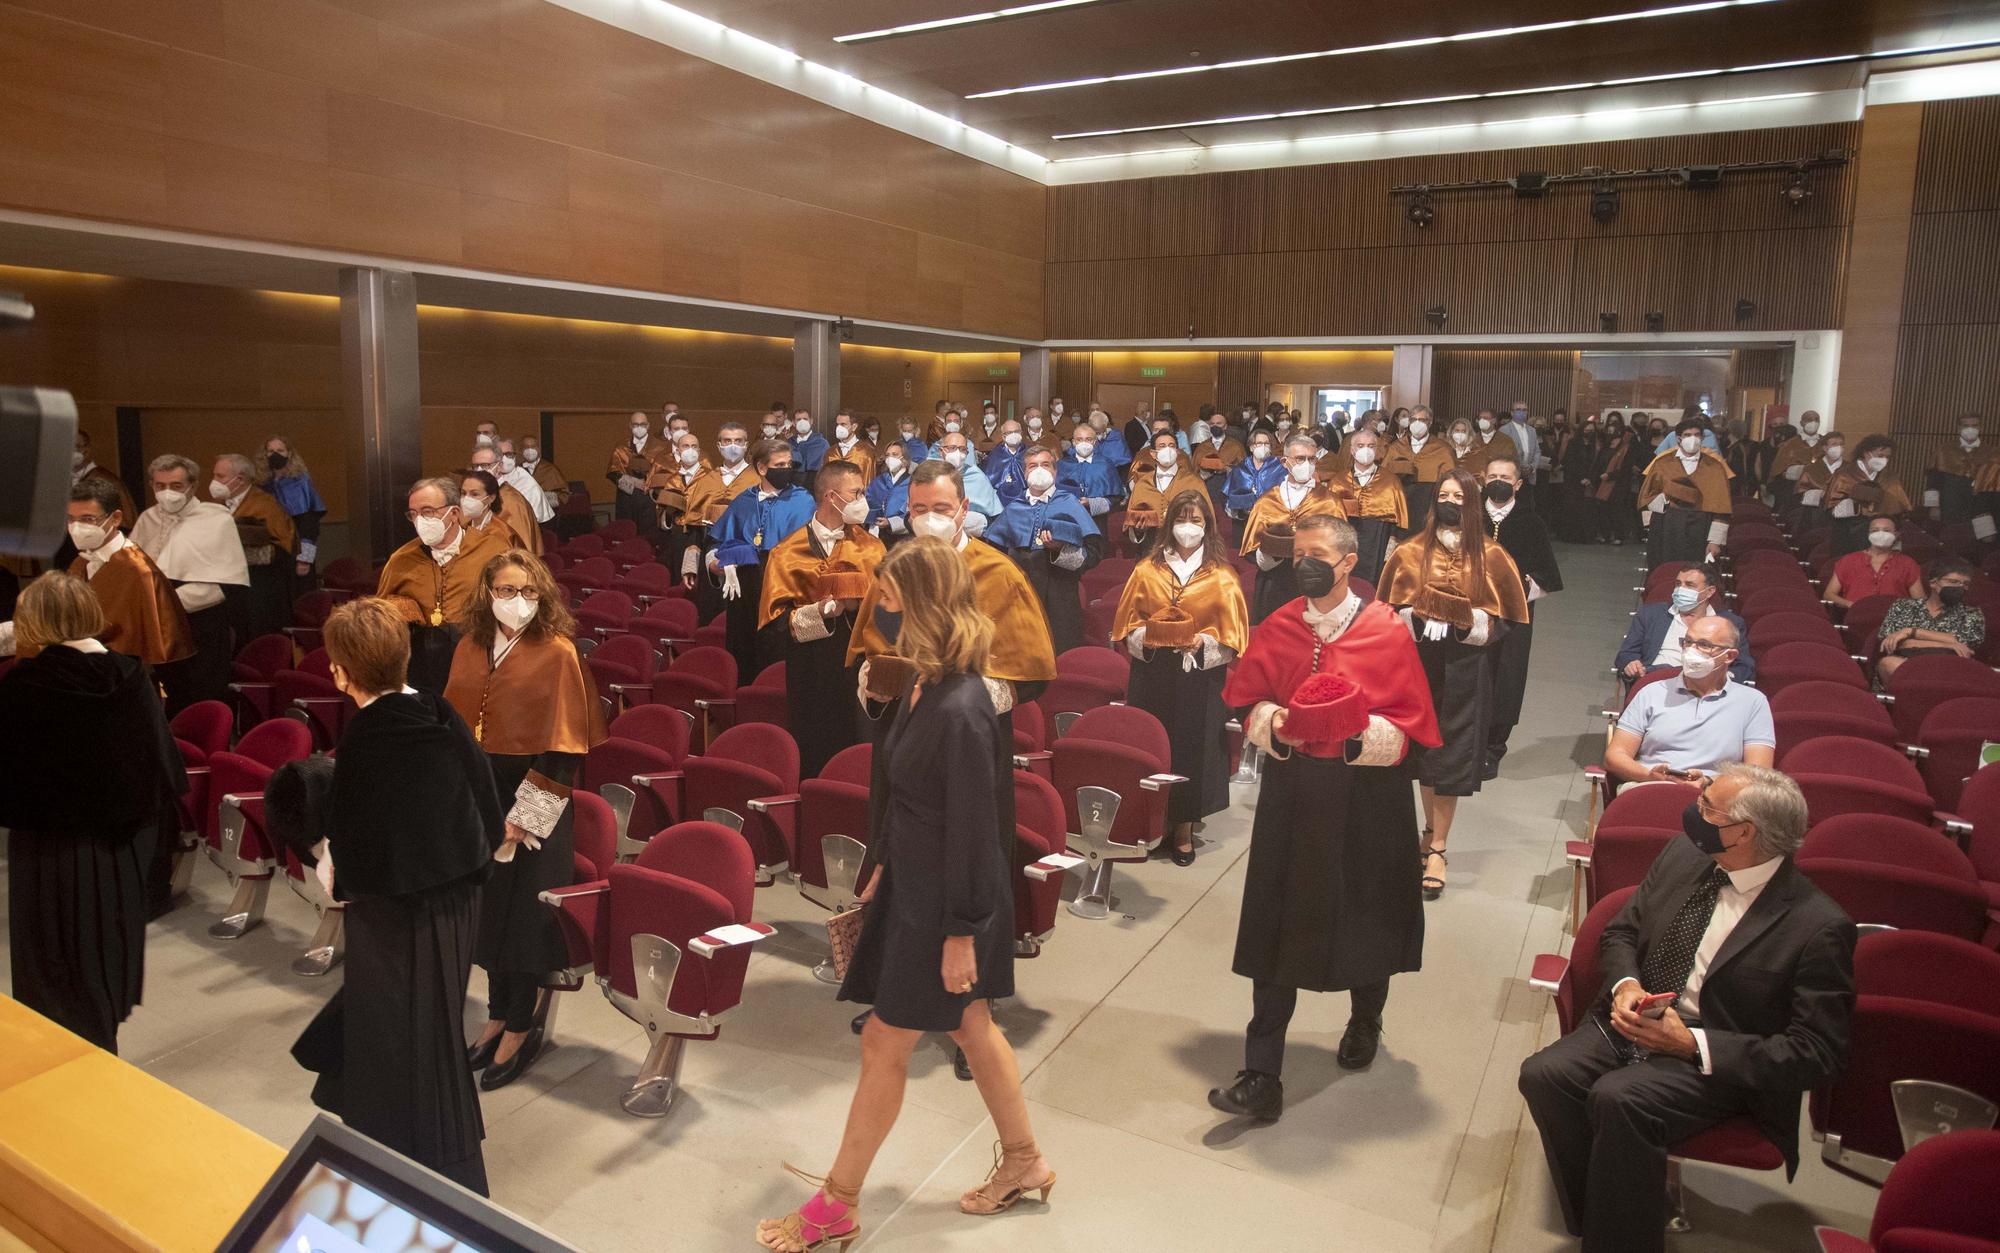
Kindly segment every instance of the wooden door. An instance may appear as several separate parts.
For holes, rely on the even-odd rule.
[[[1095,398],[1110,417],[1113,428],[1119,428],[1136,414],[1140,406],[1153,409],[1156,389],[1151,385],[1100,383],[1095,390]]]

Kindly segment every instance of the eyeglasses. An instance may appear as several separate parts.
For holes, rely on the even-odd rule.
[[[427,508],[406,511],[406,519],[413,522],[421,518],[435,520],[444,518],[455,506]]]
[[[511,600],[517,597],[528,603],[538,603],[541,594],[533,588],[502,584],[496,584],[491,589],[491,594],[494,600]]]
[[[1711,657],[1716,657],[1731,650],[1731,646],[1727,646],[1703,640],[1688,640],[1686,646]]]
[[[109,515],[98,515],[93,517],[71,517],[70,522],[86,525],[102,526],[108,522]]]

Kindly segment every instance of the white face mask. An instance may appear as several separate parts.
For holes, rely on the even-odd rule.
[[[1003,443],[1011,449],[1018,449],[1023,442],[1023,434],[1018,431],[1010,431],[1003,438]]]
[[[495,444],[495,439],[493,435],[485,433],[481,433],[476,436],[475,442],[475,446],[480,447],[491,447]]]
[[[213,479],[208,486],[208,492],[211,498],[219,502],[227,500],[232,493],[228,485],[219,479]]]
[[[1878,474],[1884,470],[1888,463],[1888,457],[1879,455],[1867,458],[1863,464],[1871,473]]]
[[[1271,454],[1271,447],[1266,444],[1254,444],[1251,448],[1251,454],[1254,460],[1261,462],[1268,460]]]
[[[524,462],[530,465],[537,463],[540,459],[540,454],[537,448],[530,447],[523,450],[521,455]]]
[[[699,449],[694,447],[687,447],[680,450],[677,454],[677,461],[684,467],[691,468],[697,465],[700,457]]]
[[[1032,417],[1028,420],[1027,425],[1029,430],[1038,434],[1043,430],[1043,422],[1041,418],[1037,417]]]
[[[841,517],[844,524],[858,526],[866,523],[869,507],[866,497],[858,497],[845,504],[842,508]]]
[[[1356,465],[1364,467],[1372,465],[1376,458],[1376,449],[1372,446],[1360,446],[1353,451],[1352,458]]]
[[[84,453],[73,451],[71,465],[73,473],[82,471],[89,463],[89,459]]]
[[[1960,437],[1962,442],[1968,445],[1979,443],[1980,435],[1980,427],[1968,425],[1960,428]]]
[[[1198,523],[1178,523],[1173,528],[1173,535],[1176,542],[1182,549],[1191,549],[1201,544],[1205,535],[1205,527]]]
[[[1720,663],[1719,658],[1709,656],[1697,650],[1690,649],[1683,652],[1682,671],[1685,678],[1696,680],[1701,680],[1713,673]]]
[[[1802,424],[1801,429],[1805,435],[1816,435],[1820,428],[1820,424],[1815,421],[1807,421]]]
[[[1679,446],[1683,454],[1692,456],[1701,448],[1701,438],[1697,435],[1685,435],[1679,438]]]
[[[1157,465],[1162,468],[1170,468],[1176,464],[1178,457],[1178,447],[1169,445],[1156,450],[1155,457]]]
[[[1312,481],[1315,474],[1315,465],[1311,462],[1299,462],[1289,467],[1288,473],[1293,482],[1303,485]]]
[[[1874,547],[1888,549],[1896,544],[1898,537],[1896,532],[1892,530],[1872,530],[1868,536],[1868,542]]]
[[[942,457],[946,462],[955,468],[962,468],[966,459],[966,453],[963,449],[954,448],[943,451]]]
[[[1840,446],[1828,446],[1825,451],[1825,460],[1830,464],[1839,464],[1843,459],[1844,448]]]
[[[517,463],[514,455],[508,454],[500,457],[500,467],[503,474],[511,473],[515,470]]]
[[[1414,420],[1409,423],[1407,430],[1412,438],[1421,440],[1428,434],[1429,424],[1422,420]]]
[[[739,443],[727,442],[719,445],[719,452],[724,462],[733,465],[741,463],[746,455],[746,446]]]
[[[1048,490],[1054,483],[1055,477],[1052,471],[1045,467],[1038,466],[1028,471],[1026,478],[1027,484],[1031,491],[1038,493]]]
[[[1484,433],[1489,432],[1493,429],[1494,423],[1491,419],[1483,418],[1477,419],[1477,425],[1480,432]]]
[[[1074,441],[1074,451],[1079,459],[1087,459],[1094,454],[1095,440],[1079,439]]]
[[[935,512],[929,512],[912,516],[908,522],[912,531],[917,536],[941,539],[949,541],[956,537],[958,530],[958,522],[953,516]]]
[[[469,522],[476,522],[486,514],[489,503],[486,499],[464,496],[461,500],[460,508],[462,516]]]
[[[799,419],[794,422],[794,428],[799,435],[803,436],[808,434],[811,430],[811,422],[807,419]]]
[[[944,431],[949,434],[958,433],[961,429],[961,424],[955,419],[947,421],[944,425]]]
[[[156,492],[157,503],[168,514],[178,514],[186,507],[191,498],[188,493],[176,490],[169,489]]]
[[[845,425],[836,425],[834,432],[836,440],[844,443],[850,439],[851,433],[851,429]]]
[[[1462,430],[1458,430],[1451,433],[1451,443],[1462,447],[1470,443],[1471,435],[1469,432]]]
[[[518,632],[535,620],[539,611],[539,602],[531,603],[517,595],[509,599],[492,601],[492,608],[496,619],[511,630]]]
[[[780,427],[774,424],[767,423],[762,427],[765,438],[775,438],[779,433]]]
[[[631,428],[632,438],[635,444],[643,444],[648,437],[649,431],[649,427],[636,425]]]
[[[444,518],[419,517],[414,524],[417,536],[426,547],[435,547],[443,541],[449,528],[448,520]]]
[[[1054,401],[1051,406],[1052,413],[1059,416],[1065,411],[1065,407],[1062,401]]]
[[[73,522],[68,524],[68,533],[75,547],[81,552],[93,552],[108,542],[113,529],[107,526]]]
[[[896,455],[891,455],[883,457],[883,465],[886,471],[893,476],[901,471],[905,463],[903,457]]]

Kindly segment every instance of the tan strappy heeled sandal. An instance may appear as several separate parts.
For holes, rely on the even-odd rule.
[[[985,1216],[1001,1213],[1012,1207],[1029,1192],[1039,1192],[1041,1201],[1045,1204],[1056,1181],[1056,1173],[1045,1165],[1034,1140],[1018,1145],[1003,1145],[996,1141],[993,1167],[983,1184],[961,1196],[960,1207],[963,1213]],[[1030,1179],[1030,1172],[1037,1163],[1041,1163],[1046,1173],[1041,1179]],[[1010,1161],[1018,1168],[1004,1175],[1003,1169]]]
[[[756,1235],[761,1247],[781,1253],[808,1253],[837,1243],[843,1251],[862,1234],[856,1216],[858,1212],[858,1191],[834,1183],[828,1178],[813,1176],[785,1162],[784,1168],[819,1189],[810,1200],[782,1219],[760,1220]]]

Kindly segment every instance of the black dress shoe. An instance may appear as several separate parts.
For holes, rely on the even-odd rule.
[[[1171,851],[1170,856],[1172,861],[1175,865],[1184,867],[1193,865],[1196,860],[1196,851],[1192,846],[1187,849],[1175,849]]]
[[[872,1008],[864,1010],[852,1019],[850,1025],[852,1034],[861,1035],[873,1013]]]
[[[1366,1019],[1357,1017],[1350,1019],[1337,1050],[1337,1063],[1342,1069],[1357,1070],[1369,1067],[1377,1054],[1382,1027],[1379,1019]]]
[[[493,1037],[482,1043],[469,1046],[467,1050],[467,1058],[470,1068],[476,1072],[484,1069],[491,1063],[500,1041],[501,1035],[497,1032]]]
[[[963,1048],[957,1048],[954,1055],[953,1066],[955,1076],[959,1081],[973,1082],[974,1076]]]
[[[479,1084],[482,1091],[494,1091],[512,1082],[526,1072],[537,1058],[543,1042],[543,1031],[538,1027],[530,1031],[517,1051],[507,1061],[490,1064],[482,1073]]]
[[[1239,1071],[1233,1084],[1226,1088],[1211,1089],[1207,1099],[1214,1109],[1237,1116],[1245,1116],[1266,1122],[1276,1121],[1282,1112],[1283,1092],[1281,1080],[1276,1075],[1254,1070]]]

